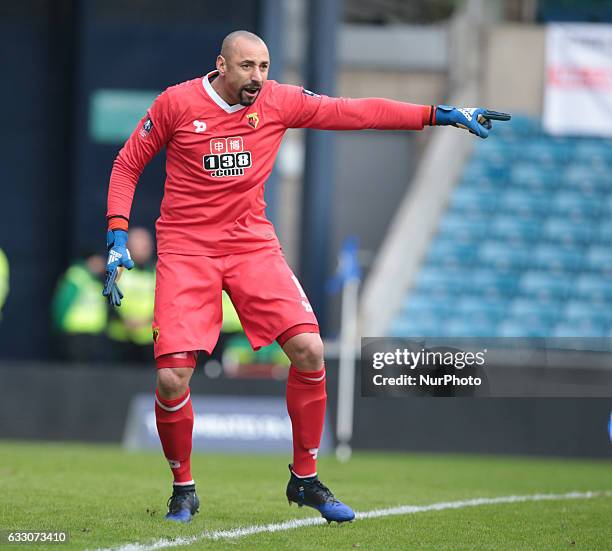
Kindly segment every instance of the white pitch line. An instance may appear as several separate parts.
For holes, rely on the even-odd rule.
[[[457,501],[435,503],[427,505],[407,505],[356,513],[356,520],[368,519],[427,512],[487,505],[542,501],[589,499],[612,496],[612,491],[590,491],[588,492],[571,492],[563,494],[536,494],[519,496],[515,495],[490,498],[479,498]],[[271,533],[327,523],[322,517],[310,517],[303,519],[293,519],[279,523],[275,523],[204,532],[198,535],[187,537],[180,537],[173,539],[161,539],[151,543],[133,543],[111,548],[101,549],[97,551],[151,551],[184,545],[190,545],[203,540],[236,539],[260,533]]]

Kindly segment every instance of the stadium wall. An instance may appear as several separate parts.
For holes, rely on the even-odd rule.
[[[484,104],[492,108],[510,112],[541,117],[543,105],[543,79],[545,63],[545,27],[540,25],[507,24],[490,27],[485,34],[485,59],[483,93]]]
[[[608,433],[611,399],[545,399],[393,398],[385,399],[361,398],[357,386],[355,400],[355,427],[353,445],[357,449],[433,452],[474,453],[612,458],[612,448]],[[111,365],[101,368],[21,363],[2,363],[0,367],[0,387],[3,391],[3,399],[0,403],[0,439],[67,440],[120,443],[130,400],[137,393],[152,393],[154,386],[153,368],[147,369]],[[263,396],[283,396],[284,381],[210,379],[197,372],[191,383],[192,394]],[[327,361],[330,426],[335,426],[337,383],[337,361]]]

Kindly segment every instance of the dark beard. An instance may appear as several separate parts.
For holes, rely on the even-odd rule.
[[[248,98],[244,95],[245,89],[241,89],[239,95],[239,103],[244,106],[249,106],[253,104],[257,99],[259,97],[259,93],[261,93],[261,88],[258,88],[258,92],[256,96],[252,99]]]

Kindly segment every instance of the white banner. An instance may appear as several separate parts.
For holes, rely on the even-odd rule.
[[[546,75],[544,101],[544,116],[543,121],[545,130],[556,135],[583,135],[612,137],[612,25],[596,24],[552,24],[547,27]]]

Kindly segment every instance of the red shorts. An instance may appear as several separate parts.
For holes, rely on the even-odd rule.
[[[246,335],[252,347],[256,350],[271,343],[284,332],[297,325],[306,324],[319,325],[301,285],[288,265],[280,249],[262,249],[257,251],[216,257],[162,253],[158,258],[156,277],[155,304],[153,327],[155,357],[178,352],[203,350],[210,354],[216,345],[222,325],[222,290],[226,291],[234,304]]]

